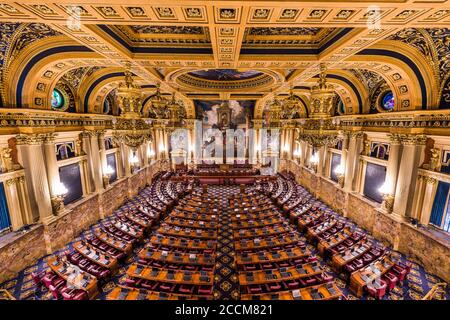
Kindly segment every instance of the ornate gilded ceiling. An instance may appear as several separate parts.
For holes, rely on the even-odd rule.
[[[107,0],[91,2],[73,0],[47,1],[27,3],[0,0],[0,25],[2,37],[0,46],[1,80],[1,99],[4,106],[38,108],[49,108],[47,101],[52,89],[63,82],[77,88],[77,111],[99,110],[118,82],[126,64],[130,62],[137,81],[149,95],[158,82],[167,95],[175,90],[193,114],[192,98],[213,99],[258,99],[254,113],[261,113],[264,104],[276,94],[286,94],[292,85],[308,104],[308,89],[316,80],[320,63],[327,63],[330,78],[345,106],[345,113],[368,112],[369,97],[380,82],[384,81],[397,98],[396,111],[436,108],[443,104],[439,101],[449,90],[449,39],[450,11],[448,1],[409,1],[397,0],[373,2],[334,1],[306,2],[264,1],[152,1],[136,0],[131,3]],[[242,74],[255,72],[251,77],[231,75],[225,70],[238,70]],[[78,76],[87,70],[93,70],[90,75]]]

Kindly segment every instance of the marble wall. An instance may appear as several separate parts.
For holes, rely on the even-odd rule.
[[[111,215],[125,200],[128,196],[128,180],[126,178],[116,182],[105,190],[99,197],[99,201],[104,217]]]
[[[0,243],[0,283],[16,276],[18,271],[33,263],[38,259],[46,254],[46,246],[44,238],[44,227],[41,225],[35,226],[28,232],[23,234],[10,235],[13,237],[7,241],[2,240]]]

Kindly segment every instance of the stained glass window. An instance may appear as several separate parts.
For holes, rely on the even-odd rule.
[[[51,101],[51,104],[52,108],[59,109],[63,107],[64,105],[64,99],[63,95],[58,89],[54,89]]]
[[[393,110],[395,105],[395,100],[392,92],[391,91],[387,91],[383,96],[381,100],[381,107],[386,110]]]

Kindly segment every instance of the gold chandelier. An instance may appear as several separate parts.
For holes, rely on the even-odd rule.
[[[142,94],[141,89],[138,85],[134,84],[132,74],[130,70],[130,66],[128,66],[125,72],[125,81],[120,83],[117,92],[117,97],[118,105],[121,111],[121,116],[113,120],[113,137],[116,142],[123,143],[129,147],[134,151],[146,141],[151,139],[150,128],[149,126],[141,116],[142,98]]]
[[[327,118],[331,117],[331,112],[333,108],[333,103],[335,95],[334,88],[326,82],[326,68],[325,64],[320,64],[320,72],[319,79],[317,85],[313,86],[311,90],[311,118]]]
[[[156,85],[156,90],[155,94],[151,97],[150,101],[151,107],[156,116],[161,119],[166,119],[168,116],[168,111],[167,107],[169,102],[161,93],[159,84]]]

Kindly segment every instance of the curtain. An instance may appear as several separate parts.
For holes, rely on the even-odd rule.
[[[338,180],[338,178],[335,172],[334,172],[337,166],[339,166],[339,165],[341,161],[341,156],[340,154],[332,153],[331,164],[331,171],[330,176],[331,180],[335,181],[336,183]]]
[[[111,153],[106,156],[107,164],[109,166],[114,170],[114,172],[110,177],[109,182],[111,183],[117,180],[117,170],[116,161],[116,157],[115,153]]]
[[[386,174],[386,168],[387,167],[368,162],[366,168],[365,180],[363,194],[367,197],[379,203],[383,202],[382,201],[382,196],[379,191],[380,186],[384,183]]]
[[[6,196],[3,183],[0,183],[0,235],[4,231],[9,229],[11,225],[6,197]]]
[[[450,184],[445,182],[439,181],[434,201],[431,214],[430,221],[433,225],[440,227],[441,225],[444,212],[449,191]]]

